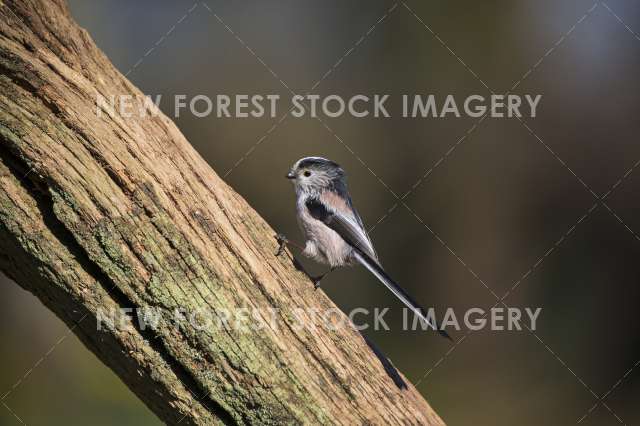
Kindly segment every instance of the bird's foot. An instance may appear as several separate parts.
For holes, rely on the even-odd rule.
[[[314,290],[316,290],[320,287],[321,281],[324,278],[325,274],[315,277],[310,277],[310,278],[314,284]]]
[[[297,256],[292,256],[292,261],[295,268],[303,273],[312,281],[314,285],[314,289],[317,290],[320,286],[321,281],[327,274],[333,270],[333,268],[327,272],[318,276],[312,276],[307,272],[303,266],[296,257]],[[275,254],[276,257],[281,255],[289,244],[299,247],[298,245],[288,240],[288,238],[283,233],[278,233],[275,238],[279,245],[278,249]]]
[[[314,284],[314,289],[316,290],[320,287],[321,281],[322,279],[330,273],[335,270],[335,267],[333,267],[326,272],[325,273],[315,277],[308,276],[312,281]]]
[[[275,256],[280,256],[283,252],[288,242],[287,238],[284,234],[278,233],[275,237],[279,245],[277,252],[276,251]]]

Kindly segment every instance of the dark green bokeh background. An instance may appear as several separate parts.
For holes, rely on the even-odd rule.
[[[640,170],[635,170],[573,229],[597,200],[584,185],[602,197],[639,160],[640,40],[620,23],[612,11],[636,34],[640,34],[640,4],[618,0],[601,3],[567,35],[594,3],[590,1],[550,1],[414,2],[399,5],[312,91],[321,95],[390,94],[393,118],[351,118],[323,119],[337,137],[315,119],[290,117],[276,127],[238,166],[233,167],[279,119],[201,119],[185,114],[175,120],[188,139],[221,176],[232,169],[226,179],[275,229],[297,237],[292,190],[282,176],[298,157],[317,154],[336,160],[349,172],[352,195],[367,224],[375,224],[397,203],[390,190],[401,196],[433,168],[405,201],[415,216],[400,204],[371,233],[387,270],[419,300],[437,308],[492,307],[496,300],[482,282],[500,296],[523,279],[505,301],[510,306],[544,307],[535,336],[526,332],[474,332],[449,354],[450,344],[431,333],[392,331],[367,333],[414,384],[430,371],[418,388],[449,425],[575,424],[597,401],[591,391],[602,396],[623,378],[605,400],[580,424],[609,425],[640,423],[640,367],[629,372],[640,358],[639,323],[637,317],[640,233]],[[171,115],[173,95],[278,94],[287,99],[291,93],[218,21],[213,12],[295,92],[306,93],[393,6],[394,2],[237,2],[208,0],[189,13],[193,1],[72,0],[71,12],[123,74],[143,58],[127,77],[147,95],[163,94],[162,109]],[[0,393],[21,382],[4,401],[29,425],[106,424],[159,424],[158,420],[36,299],[5,279],[0,287]],[[524,120],[539,139],[516,119],[486,119],[469,133],[476,118],[402,119],[398,110],[401,94],[490,95],[466,65],[497,93],[506,92],[537,64],[513,93],[543,94],[536,118]],[[390,306],[389,323],[399,325],[400,305],[363,270],[339,270],[323,283],[324,290],[343,308]],[[413,14],[413,10],[462,60],[455,58]],[[7,410],[0,406],[0,424],[19,424]],[[174,24],[176,28],[156,46]]]

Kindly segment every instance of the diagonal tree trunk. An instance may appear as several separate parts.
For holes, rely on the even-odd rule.
[[[443,424],[413,386],[399,390],[358,332],[348,327],[312,330],[296,327],[295,309],[333,309],[333,303],[303,278],[286,257],[276,258],[274,232],[250,206],[215,174],[169,119],[151,107],[152,115],[125,118],[105,108],[98,114],[98,96],[143,95],[113,67],[84,30],[75,25],[63,0],[1,0],[0,5],[0,269],[49,308],[165,422],[188,424],[237,423]],[[242,330],[231,327],[195,327],[170,325],[176,308],[191,312],[218,311],[244,307],[264,313],[277,308],[280,327]],[[96,327],[101,313],[139,306],[153,307],[160,315],[161,326],[152,329],[140,326],[135,315],[123,317],[128,328],[104,320],[102,330]]]

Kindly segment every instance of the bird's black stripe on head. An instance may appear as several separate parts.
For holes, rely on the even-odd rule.
[[[336,163],[330,160],[318,157],[309,157],[300,161],[298,165],[299,168],[318,167],[324,167],[340,169],[340,166]]]

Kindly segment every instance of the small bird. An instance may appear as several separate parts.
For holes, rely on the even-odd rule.
[[[293,182],[296,194],[297,220],[306,239],[304,247],[299,247],[304,255],[330,267],[329,271],[317,277],[313,277],[307,274],[317,288],[324,277],[338,267],[360,264],[366,268],[412,311],[443,336],[451,340],[448,334],[439,328],[420,306],[385,272],[374,249],[360,216],[354,207],[347,188],[345,172],[336,162],[320,157],[306,157],[297,161],[285,176]],[[294,244],[282,235],[277,235],[280,246],[277,254],[281,253],[285,245]]]

